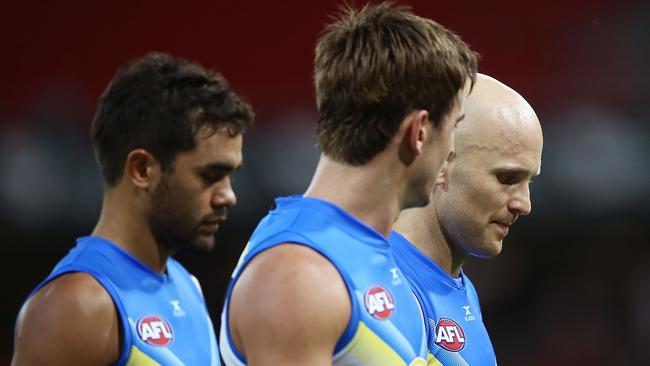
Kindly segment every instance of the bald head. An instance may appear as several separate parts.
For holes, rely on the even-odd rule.
[[[530,214],[532,207],[529,186],[531,179],[540,173],[543,140],[541,127],[535,112],[522,96],[496,79],[479,74],[472,91],[464,104],[465,118],[455,129],[455,158],[453,164],[448,165],[440,179],[444,183],[434,189],[434,201],[425,208],[405,211],[401,214],[395,228],[431,257],[440,261],[453,275],[457,275],[466,256],[493,257],[501,252],[503,239],[519,216]]]
[[[455,142],[456,158],[448,173],[446,188],[436,190],[432,217],[443,233],[446,243],[461,257],[471,255],[483,257],[493,257],[501,251],[502,243],[510,228],[519,216],[530,214],[532,207],[529,188],[530,180],[540,173],[543,140],[541,127],[535,112],[522,96],[496,79],[480,74],[465,105],[465,118],[455,129]]]
[[[533,109],[523,97],[515,91],[499,81],[486,75],[479,74],[472,92],[467,99],[465,109],[465,120],[459,124],[455,132],[455,143],[456,153],[460,155],[472,150],[499,150],[505,153],[514,153],[523,146],[539,146],[541,150],[542,132],[539,121]]]

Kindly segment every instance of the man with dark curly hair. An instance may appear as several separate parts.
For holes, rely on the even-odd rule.
[[[214,331],[198,281],[170,256],[180,249],[209,250],[214,246],[214,234],[227,215],[227,208],[237,203],[229,178],[242,162],[242,135],[254,117],[250,106],[232,91],[223,77],[196,64],[164,54],[153,53],[122,66],[101,97],[90,132],[97,159],[106,180],[102,211],[92,235],[79,238],[76,245],[56,266],[52,272],[29,296],[19,314],[16,327],[13,365],[216,365],[220,363]]]

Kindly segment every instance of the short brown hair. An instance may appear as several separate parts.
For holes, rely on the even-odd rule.
[[[453,106],[456,96],[468,78],[475,81],[477,56],[457,35],[435,22],[415,15],[405,6],[396,6],[391,1],[375,5],[365,5],[360,11],[346,5],[333,22],[326,27],[316,46],[314,75],[317,103],[320,116],[317,128],[318,146],[322,152],[336,160],[355,165],[364,164],[385,149],[407,114],[416,109],[428,110],[432,124],[436,127]]]

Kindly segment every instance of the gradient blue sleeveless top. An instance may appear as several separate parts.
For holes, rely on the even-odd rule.
[[[127,252],[108,241],[97,237],[83,237],[76,240],[77,244],[55,267],[49,276],[31,293],[30,297],[37,291],[52,280],[64,274],[74,272],[85,272],[94,277],[106,290],[112,298],[119,315],[123,336],[120,355],[117,365],[137,366],[144,365],[207,365],[216,366],[220,363],[214,330],[197,280],[172,258],[167,261],[167,272],[163,275],[155,272]]]
[[[309,247],[323,255],[337,268],[347,287],[351,303],[351,318],[332,355],[333,365],[340,366],[375,365],[379,366],[408,365],[426,365],[426,337],[422,313],[407,281],[399,271],[391,253],[387,240],[377,231],[366,225],[335,205],[318,199],[293,196],[276,199],[276,206],[258,225],[242,255],[233,275],[228,291],[222,318],[220,345],[222,356],[228,366],[247,365],[246,357],[234,346],[228,327],[228,306],[232,289],[242,271],[257,254],[282,243],[295,243]]]
[[[412,285],[415,293],[426,315],[428,326],[429,365],[462,366],[496,366],[496,357],[488,334],[483,322],[478,296],[472,283],[462,270],[458,279],[453,278],[400,234],[393,231],[390,238],[390,242],[397,264]]]

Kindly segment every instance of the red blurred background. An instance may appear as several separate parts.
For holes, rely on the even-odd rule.
[[[650,4],[640,1],[587,0],[526,2],[510,0],[491,2],[407,0],[417,14],[434,19],[461,35],[481,56],[480,71],[500,79],[524,95],[538,112],[546,135],[542,175],[533,186],[533,216],[520,220],[507,240],[503,255],[493,260],[468,263],[467,271],[477,286],[500,365],[631,365],[650,364],[645,348],[650,338],[650,254],[649,231],[650,175],[647,168],[650,142],[647,64],[650,56]],[[102,187],[88,147],[87,132],[97,98],[120,64],[151,51],[162,51],[194,60],[221,72],[240,93],[248,96],[258,115],[257,127],[246,139],[245,167],[235,184],[240,204],[218,237],[221,247],[203,258],[180,254],[180,259],[201,279],[216,324],[228,275],[250,231],[277,195],[302,192],[313,170],[317,156],[310,138],[316,116],[311,78],[313,47],[321,30],[341,2],[335,1],[132,1],[94,2],[76,0],[56,2],[14,2],[3,4],[0,19],[0,236],[1,276],[5,290],[0,303],[0,362],[9,363],[14,319],[23,299],[72,245],[74,237],[90,232],[98,213]]]

